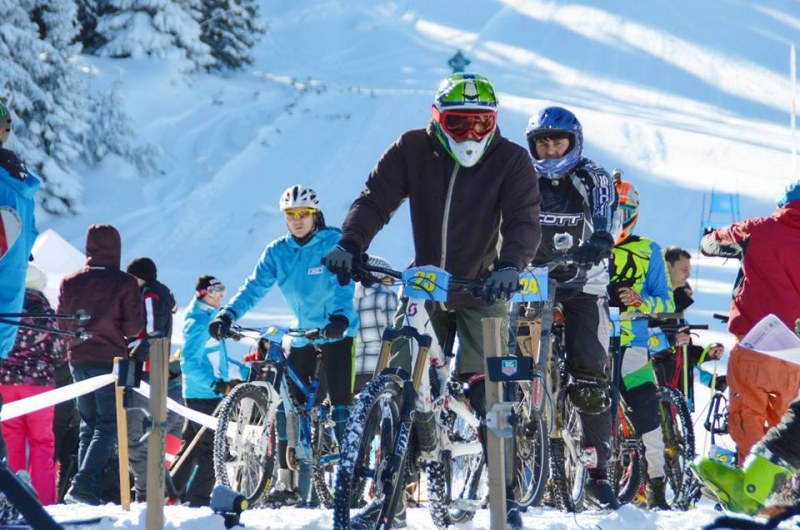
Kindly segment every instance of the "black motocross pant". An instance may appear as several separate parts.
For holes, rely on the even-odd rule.
[[[353,343],[353,338],[345,338],[338,341],[321,344],[323,374],[320,374],[320,384],[317,396],[325,396],[326,390],[330,397],[332,405],[352,405],[353,376],[355,361]],[[291,348],[288,363],[305,384],[309,384],[314,374],[316,363],[316,352],[314,347],[309,345],[301,348]],[[297,390],[294,383],[290,383],[297,399],[303,402],[304,398]]]
[[[566,351],[566,362],[569,373],[576,378],[604,383],[608,383],[610,378],[608,347],[609,343],[609,322],[607,298],[585,293],[576,289],[558,289],[556,293],[556,302],[562,304],[565,321],[564,343]],[[594,447],[597,453],[597,466],[601,469],[605,469],[611,454],[612,411],[596,415],[580,414],[584,435],[584,444],[588,447]]]

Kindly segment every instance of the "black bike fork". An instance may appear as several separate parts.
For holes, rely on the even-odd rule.
[[[388,503],[384,501],[378,520],[378,528],[385,530],[390,530],[392,522],[397,511],[397,503],[402,500],[402,495],[405,490],[405,475],[407,455],[411,437],[416,406],[416,400],[417,394],[414,388],[412,380],[405,380],[403,390],[403,398],[400,417],[401,421],[398,435],[395,440],[394,448],[390,463],[381,478],[383,485],[384,492],[390,492],[391,496]],[[400,491],[399,496],[397,492],[398,487]]]

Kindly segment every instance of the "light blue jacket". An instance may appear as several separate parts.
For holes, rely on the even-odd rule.
[[[254,270],[224,309],[232,314],[234,320],[239,319],[257,304],[276,282],[285,301],[295,316],[292,327],[305,328],[325,328],[331,315],[342,315],[350,321],[346,337],[356,337],[358,328],[358,317],[353,305],[354,281],[345,286],[340,286],[336,278],[321,262],[322,258],[337,244],[341,236],[341,231],[334,228],[322,228],[304,246],[299,245],[292,235],[288,234],[270,243],[263,252]],[[300,346],[306,341],[296,340],[294,346]]]
[[[183,397],[189,399],[210,399],[223,397],[214,392],[213,387],[218,379],[228,380],[227,367],[227,354],[219,341],[212,339],[208,331],[208,325],[219,310],[201,300],[195,296],[185,311],[184,317],[183,336],[184,341],[180,361],[183,383]],[[219,353],[219,378],[216,374],[209,355]]]
[[[0,239],[0,313],[20,313],[23,307],[26,271],[31,250],[39,232],[35,225],[34,210],[34,197],[41,185],[40,179],[28,171],[24,179],[15,178],[4,167],[0,166]],[[18,326],[0,323],[0,359],[6,359],[14,344]],[[10,246],[4,254],[3,251],[10,241],[6,241],[6,231],[12,231],[11,225],[19,224],[19,236]],[[4,226],[4,217],[8,226]]]

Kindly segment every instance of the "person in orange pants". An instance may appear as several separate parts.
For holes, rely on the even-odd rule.
[[[778,424],[792,401],[797,397],[800,390],[800,365],[792,363],[766,355],[737,344],[731,352],[728,366],[727,379],[730,394],[729,405],[729,433],[737,446],[738,462],[742,463],[753,446],[764,437],[768,429]]]
[[[749,218],[721,229],[708,231],[701,241],[701,252],[706,256],[736,257],[743,261],[731,304],[728,331],[742,340],[760,320],[773,313],[787,328],[793,330],[800,315],[800,179],[789,184],[776,202],[777,209],[769,216]],[[731,394],[729,429],[739,448],[740,464],[755,442],[766,433],[766,424],[775,425],[798,392],[798,367],[772,357],[748,350],[738,345],[732,352],[727,379]]]

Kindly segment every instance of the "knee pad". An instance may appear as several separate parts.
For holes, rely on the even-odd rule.
[[[608,387],[606,384],[594,381],[582,380],[577,380],[568,387],[567,392],[571,402],[578,410],[581,413],[589,415],[597,415],[608,411],[611,405],[611,401]]]

